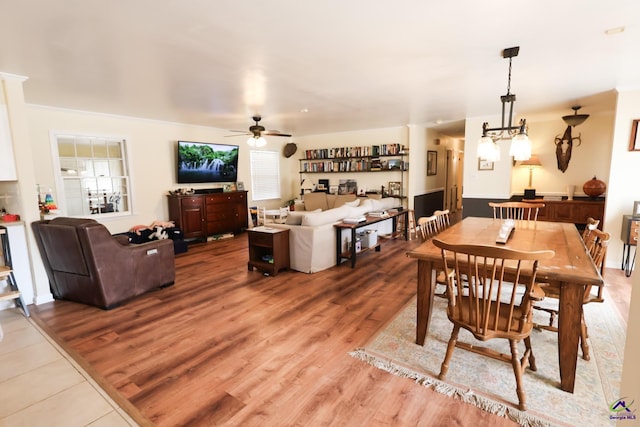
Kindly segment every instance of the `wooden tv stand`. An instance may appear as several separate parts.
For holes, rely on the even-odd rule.
[[[221,192],[185,195],[168,195],[169,211],[169,218],[183,231],[184,239],[200,239],[204,240],[209,236],[231,232],[238,233],[248,228],[247,191],[234,191],[232,192]]]

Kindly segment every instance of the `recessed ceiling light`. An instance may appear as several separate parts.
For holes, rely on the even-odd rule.
[[[625,28],[624,26],[622,26],[618,27],[612,28],[605,30],[605,34],[607,35],[611,35],[618,34],[624,32]]]
[[[308,108],[303,108],[299,111],[303,113],[307,113],[309,112]]]

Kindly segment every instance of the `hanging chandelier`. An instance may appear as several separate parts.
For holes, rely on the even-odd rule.
[[[502,56],[509,59],[509,68],[507,90],[507,94],[500,97],[502,105],[502,114],[501,127],[494,128],[490,128],[487,122],[483,123],[482,130],[483,130],[482,137],[478,144],[477,156],[482,160],[489,161],[496,161],[500,160],[500,148],[496,143],[498,140],[511,139],[511,146],[509,155],[514,157],[514,160],[520,161],[529,159],[531,156],[531,144],[527,134],[526,119],[522,118],[517,126],[512,125],[513,113],[513,109],[516,98],[515,94],[510,93],[510,89],[512,62],[512,58],[518,55],[519,51],[519,47],[506,48],[502,52]]]

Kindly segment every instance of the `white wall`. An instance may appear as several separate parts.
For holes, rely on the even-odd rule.
[[[55,182],[51,152],[50,131],[74,132],[99,135],[114,135],[126,137],[130,155],[129,163],[132,185],[134,215],[101,219],[111,232],[122,232],[137,224],[149,224],[156,219],[168,220],[168,212],[166,196],[168,191],[181,187],[200,188],[218,187],[223,184],[177,184],[175,175],[176,167],[176,140],[186,140],[204,142],[213,142],[239,145],[239,170],[238,181],[244,182],[248,193],[249,205],[253,204],[250,183],[249,148],[246,144],[246,137],[241,136],[230,138],[224,137],[230,133],[222,129],[124,117],[31,106],[28,110],[28,117],[31,145],[40,155],[34,158],[37,182],[45,188],[51,187],[55,188]],[[287,173],[287,159],[281,157],[284,172],[282,192],[283,196],[292,195],[291,180]],[[282,138],[267,138],[268,144],[261,150],[280,151],[283,144]],[[280,205],[281,201],[277,200],[276,205]]]
[[[509,156],[509,141],[498,141],[501,151],[501,160],[494,163],[494,169],[490,171],[486,170],[479,171],[477,159],[477,146],[478,142],[482,136],[482,123],[487,122],[492,126],[497,126],[493,123],[500,123],[501,118],[498,116],[482,117],[467,118],[465,126],[465,155],[463,183],[463,198],[486,198],[507,199],[512,195],[511,186],[511,171],[512,167],[511,160]]]
[[[529,135],[532,145],[532,153],[537,154],[543,166],[533,170],[532,185],[537,194],[548,195],[566,195],[566,185],[576,185],[576,196],[584,196],[582,189],[583,184],[595,176],[608,184],[613,135],[614,115],[613,111],[609,111],[591,115],[583,124],[572,129],[572,136],[576,137],[581,134],[582,143],[578,146],[574,143],[568,169],[563,173],[557,166],[555,136],[562,136],[567,126],[559,115],[550,120],[534,121],[529,122]],[[528,186],[529,168],[516,166],[512,169],[512,192],[523,195],[524,189]]]
[[[633,207],[633,202],[640,200],[640,151],[628,151],[631,130],[632,120],[640,118],[640,90],[622,92],[618,94],[611,154],[611,170],[608,178],[610,190],[607,194],[604,230],[612,234],[612,238],[607,254],[607,266],[620,268],[623,246],[620,236],[623,215],[632,213]]]

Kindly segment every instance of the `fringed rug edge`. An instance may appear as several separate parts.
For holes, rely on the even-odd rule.
[[[358,348],[349,353],[350,356],[365,362],[370,365],[397,376],[412,379],[418,384],[450,397],[475,406],[486,412],[508,418],[524,427],[553,427],[557,425],[550,422],[539,418],[529,413],[521,411],[475,393],[470,389],[466,389],[452,385],[406,367],[397,364],[385,358],[370,354],[365,348]]]

